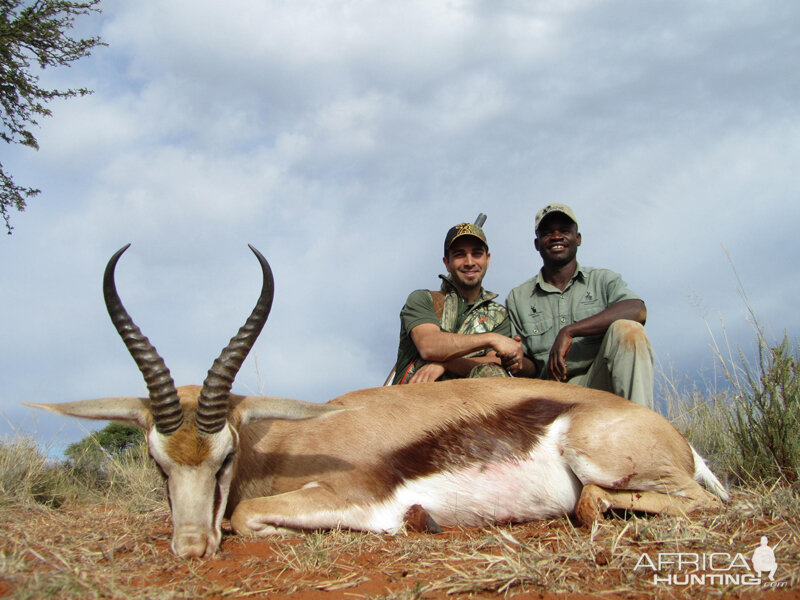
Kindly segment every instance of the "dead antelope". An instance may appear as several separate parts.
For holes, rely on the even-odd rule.
[[[230,394],[233,380],[266,321],[272,303],[273,281],[269,263],[251,246],[263,269],[263,289],[250,317],[213,364],[203,386],[176,387],[162,358],[128,315],[116,291],[113,272],[125,246],[110,259],[104,275],[104,295],[110,317],[146,381],[150,396],[107,398],[67,403],[30,405],[71,416],[128,422],[146,429],[150,453],[166,479],[174,528],[171,549],[181,557],[211,556],[220,545],[222,517],[228,516],[237,533],[263,535],[302,529],[344,528],[391,533],[402,531],[406,516],[423,508],[439,525],[475,525],[523,521],[575,513],[580,523],[590,523],[611,507],[677,514],[719,505],[719,500],[696,483],[701,481],[723,500],[728,493],[676,429],[657,413],[608,393],[558,383],[524,379],[462,380],[361,390],[346,394],[323,405],[270,397],[247,397]]]

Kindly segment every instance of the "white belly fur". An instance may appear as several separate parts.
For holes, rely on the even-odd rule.
[[[396,532],[402,525],[405,513],[410,506],[417,504],[425,508],[437,523],[444,526],[462,525],[469,526],[547,518],[571,513],[579,497],[582,486],[563,457],[561,441],[569,419],[561,417],[549,426],[536,447],[523,459],[472,466],[465,469],[440,473],[405,483],[397,489],[391,498],[377,506],[364,507],[362,515],[368,521],[361,526],[368,530]]]

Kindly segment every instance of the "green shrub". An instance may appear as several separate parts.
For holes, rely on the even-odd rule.
[[[126,453],[142,445],[144,438],[143,429],[119,423],[113,422],[100,430],[92,433],[78,442],[69,445],[64,452],[74,476],[80,480],[86,487],[102,489],[108,485],[110,473],[109,468],[112,458]]]
[[[166,497],[163,481],[155,465],[149,456],[143,429],[113,422],[104,428],[67,447],[65,454],[68,460],[65,464],[84,490],[92,495],[126,504],[134,511],[154,510],[165,505]]]
[[[144,430],[138,427],[112,422],[102,429],[91,434],[80,441],[69,445],[64,452],[66,457],[73,460],[87,451],[93,452],[99,455],[101,451],[111,455],[119,454],[133,447],[140,445],[144,438]]]
[[[734,410],[729,413],[728,424],[736,451],[731,470],[736,477],[744,482],[785,480],[789,482],[796,482],[800,473],[800,397],[796,375],[798,363],[797,347],[791,348],[787,335],[776,347],[769,347],[760,335],[759,340],[759,372],[755,374],[746,361],[742,360],[746,383],[737,381],[735,387]]]
[[[756,325],[758,356],[758,369],[753,369],[741,350],[736,358],[730,351],[727,358],[717,349],[716,356],[730,385],[724,392],[713,389],[703,393],[694,386],[681,388],[666,376],[662,394],[666,401],[668,418],[707,461],[715,473],[724,479],[748,485],[756,484],[769,487],[778,482],[794,483],[800,480],[800,397],[797,380],[798,348],[791,345],[786,335],[779,345],[770,347],[763,333]]]

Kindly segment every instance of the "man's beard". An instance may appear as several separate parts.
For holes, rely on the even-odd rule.
[[[465,280],[462,275],[457,273],[454,277],[459,286],[466,290],[470,290],[481,287],[483,277],[482,275],[472,280]]]

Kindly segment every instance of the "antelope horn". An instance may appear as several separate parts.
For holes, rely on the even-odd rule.
[[[229,394],[235,377],[265,324],[272,305],[274,290],[273,276],[268,262],[257,249],[249,245],[261,265],[263,276],[262,289],[258,300],[250,316],[214,362],[203,384],[196,413],[197,428],[202,432],[212,434],[222,429],[227,418]]]
[[[155,348],[134,323],[121,302],[115,286],[114,273],[117,261],[131,244],[127,244],[113,255],[106,266],[103,283],[103,292],[106,306],[111,320],[141,372],[144,378],[149,391],[151,412],[158,432],[167,435],[171,434],[183,424],[183,412],[174,382],[167,367]]]

